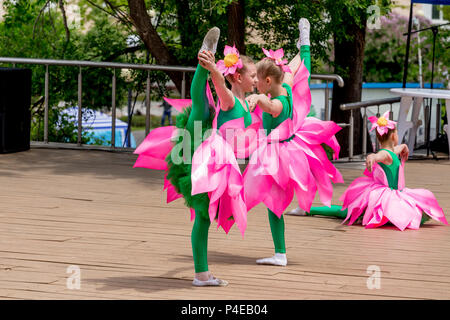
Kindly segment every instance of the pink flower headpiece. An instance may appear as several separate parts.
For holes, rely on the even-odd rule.
[[[289,60],[285,59],[281,60],[284,56],[284,52],[283,48],[277,49],[279,50],[273,51],[271,48],[269,51],[264,48],[262,48],[262,49],[264,53],[267,57],[266,59],[268,58],[273,60],[277,66],[280,66],[284,72],[288,72],[291,73],[291,70],[287,64]]]
[[[223,76],[226,76],[230,74],[234,74],[236,72],[237,68],[242,68],[243,66],[242,60],[240,59],[238,49],[233,45],[233,47],[226,45],[224,51],[224,56],[225,56],[223,60],[219,60],[216,65],[219,71],[225,75]]]
[[[388,129],[395,129],[396,125],[396,122],[389,120],[389,111],[387,111],[379,118],[375,117],[377,116],[372,116],[368,118],[372,125],[371,131],[377,127],[377,131],[381,136],[385,134],[390,130]]]

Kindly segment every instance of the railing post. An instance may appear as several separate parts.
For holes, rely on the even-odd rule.
[[[151,99],[150,92],[151,88],[150,75],[150,71],[148,71],[146,86],[146,126],[145,133],[146,137],[148,135],[150,131],[151,121],[150,110],[151,112],[150,106],[151,108]]]
[[[364,108],[363,125],[363,157],[366,157],[367,153],[367,108]]]
[[[49,112],[48,108],[49,100],[49,76],[48,65],[46,65],[45,80],[45,89],[44,96],[45,94],[44,101],[44,143],[48,144],[48,120]]]
[[[329,119],[329,81],[326,82],[325,97],[325,121],[328,121]]]
[[[81,142],[82,124],[82,69],[80,66],[79,70],[78,79],[78,141],[77,139],[78,146],[81,146]]]
[[[424,135],[424,139],[425,143],[430,140],[430,127],[429,129],[431,122],[430,116],[431,112],[430,111],[431,107],[432,106],[427,103],[426,104],[424,111],[425,128]],[[429,100],[430,102],[432,101],[430,100]]]
[[[115,150],[115,136],[116,116],[116,71],[117,70],[113,69],[112,84],[112,112],[111,119],[112,117],[111,130],[111,148]]]
[[[439,98],[437,101],[436,110],[436,134],[435,138],[437,139],[439,135],[440,131],[441,121],[440,113],[441,115],[441,106]]]
[[[183,99],[185,99],[186,93],[186,85],[185,72],[183,72],[182,84],[182,88],[181,97]]]
[[[353,110],[350,110],[350,121],[349,131],[350,129],[349,136],[349,160],[350,162],[353,158],[353,138],[354,132],[353,134],[354,128],[354,123]]]

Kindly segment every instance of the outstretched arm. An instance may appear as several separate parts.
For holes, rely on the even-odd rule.
[[[257,104],[261,109],[261,110],[272,115],[275,118],[279,116],[283,109],[283,106],[281,102],[277,99],[272,99],[274,100],[269,99],[266,95],[262,94],[253,94],[249,96],[246,99],[249,105],[250,112],[253,112]]]
[[[402,160],[404,159],[407,160],[409,156],[409,149],[407,145],[406,144],[402,144],[394,147],[394,153],[398,155],[399,155]]]
[[[374,162],[375,163],[382,163],[388,165],[392,164],[392,158],[388,152],[383,150],[381,150],[375,154],[369,154],[366,159],[366,168],[370,171],[368,172],[372,172]]]
[[[210,71],[211,78],[213,82],[215,89],[220,101],[221,110],[226,111],[234,107],[234,96],[231,90],[226,87],[225,79],[223,75],[217,68],[215,62],[214,55],[210,52],[201,52],[198,57],[200,65],[206,69]]]

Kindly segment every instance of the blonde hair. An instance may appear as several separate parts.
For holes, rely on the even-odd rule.
[[[243,74],[244,74],[247,72],[248,68],[247,69],[248,64],[254,64],[254,63],[253,59],[245,55],[240,55],[239,57],[242,61],[242,68],[238,69],[236,69],[236,72],[242,75]],[[227,75],[226,78],[229,81],[227,82],[233,83],[233,75]]]
[[[277,84],[280,84],[283,78],[284,74],[284,72],[280,66],[277,66],[273,60],[268,58],[264,58],[263,60],[259,61],[256,65],[258,78],[261,78],[272,77]]]

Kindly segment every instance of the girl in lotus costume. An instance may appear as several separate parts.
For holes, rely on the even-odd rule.
[[[314,207],[305,215],[313,215],[334,216],[345,219],[343,223],[349,220],[349,225],[362,218],[362,225],[368,228],[380,227],[388,223],[392,224],[400,230],[411,229],[417,229],[430,218],[443,223],[447,224],[444,213],[432,192],[425,189],[410,189],[405,187],[404,164],[410,153],[406,144],[398,145],[398,138],[396,126],[396,122],[389,120],[389,111],[379,118],[373,117],[368,118],[372,123],[371,131],[375,129],[381,148],[376,154],[371,154],[367,157],[364,177],[360,177],[354,180],[346,190],[339,200],[343,202],[342,206],[332,206],[332,208]]]
[[[225,286],[228,282],[214,277],[209,271],[207,259],[207,248],[209,225],[214,221],[228,233],[234,222],[243,236],[247,225],[247,211],[244,199],[242,176],[232,147],[225,141],[217,131],[217,125],[219,110],[215,105],[207,81],[209,71],[199,64],[193,78],[191,86],[191,94],[192,102],[187,99],[183,100],[165,99],[176,108],[183,111],[177,118],[176,126],[163,127],[152,130],[135,152],[139,156],[134,166],[166,171],[164,187],[167,191],[167,202],[183,197],[191,212],[191,220],[195,219],[191,236],[195,273],[193,285],[198,286]],[[220,32],[219,28],[213,28],[206,35],[199,53],[199,63],[206,52],[215,53]],[[187,107],[191,102],[193,107]]]
[[[272,51],[262,50],[267,57],[257,63],[258,89],[260,93],[247,97],[251,111],[258,105],[262,112],[263,127],[267,130],[267,135],[260,141],[257,149],[252,153],[249,164],[244,173],[244,192],[248,211],[262,201],[267,206],[271,231],[275,249],[275,256],[257,260],[257,264],[267,264],[283,266],[287,265],[286,249],[284,232],[285,228],[283,212],[290,204],[295,193],[300,207],[308,212],[318,190],[321,202],[330,207],[333,189],[332,183],[343,183],[342,176],[329,160],[321,144],[329,145],[334,150],[334,159],[338,156],[340,148],[334,135],[341,129],[333,121],[323,121],[308,116],[311,104],[311,95],[309,87],[310,68],[309,39],[309,22],[305,19],[299,19],[300,38],[297,46],[301,52],[287,65],[287,60],[283,59],[284,54],[283,49]]]

